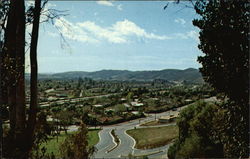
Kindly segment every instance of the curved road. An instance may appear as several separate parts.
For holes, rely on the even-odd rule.
[[[98,150],[94,155],[95,158],[115,158],[127,156],[130,154],[136,155],[140,155],[158,151],[164,151],[150,156],[158,157],[164,155],[167,151],[168,145],[161,147],[152,149],[142,150],[134,148],[135,144],[135,142],[133,138],[126,133],[126,131],[130,129],[134,129],[134,127],[142,127],[138,124],[142,123],[155,120],[155,117],[158,118],[162,116],[168,115],[172,113],[177,111],[169,111],[165,112],[156,114],[150,114],[145,118],[138,119],[123,123],[117,124],[118,125],[105,126],[99,133],[100,140],[96,147]],[[114,148],[115,144],[110,133],[112,129],[115,129],[115,132],[120,140],[120,144],[113,150],[109,152],[106,151],[110,150],[113,146]],[[163,126],[170,125],[171,124],[167,124]]]
[[[130,129],[134,129],[134,127],[148,127],[146,126],[138,126],[142,123],[152,121],[159,118],[159,117],[164,116],[171,114],[173,114],[190,105],[192,104],[190,104],[177,108],[177,111],[172,111],[172,110],[156,114],[148,114],[147,117],[130,121],[114,125],[105,126],[99,133],[100,140],[96,147],[98,150],[94,155],[95,158],[115,158],[128,156],[130,154],[136,155],[140,155],[147,154],[155,152],[160,152],[147,156],[150,158],[167,158],[167,151],[170,144],[158,148],[142,150],[134,148],[135,144],[135,142],[133,138],[126,133],[126,131]],[[120,140],[120,144],[113,150],[109,152],[106,152],[115,146],[114,140],[110,133],[112,129],[115,129],[115,132]],[[211,97],[206,99],[203,101],[210,102],[215,102],[218,100],[214,97]],[[169,125],[173,125],[171,124],[167,124],[163,126]],[[160,127],[158,126],[153,126],[156,127]]]

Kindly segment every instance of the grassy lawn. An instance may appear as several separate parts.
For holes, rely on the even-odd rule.
[[[40,146],[45,146],[47,149],[46,154],[51,154],[53,151],[53,153],[56,157],[60,157],[59,150],[59,145],[65,140],[68,135],[75,133],[76,132],[70,132],[67,134],[66,135],[63,131],[58,137],[59,138],[55,137],[51,139],[46,143],[45,143]],[[96,145],[98,143],[99,139],[98,132],[101,130],[89,130],[88,133],[88,141],[89,147],[92,146]]]
[[[153,121],[152,121],[141,124],[141,126],[154,126],[158,125],[169,124],[169,123],[161,123],[157,121],[159,120],[155,120]],[[172,122],[171,123],[172,123],[176,122],[174,121]]]
[[[99,141],[99,137],[98,132],[101,130],[89,130],[88,133],[88,146],[90,147],[96,145]]]
[[[169,143],[178,136],[178,127],[176,125],[170,126],[151,128],[141,128],[129,130],[126,132],[136,140],[136,143],[135,148],[142,149],[156,148],[157,147],[163,146]]]

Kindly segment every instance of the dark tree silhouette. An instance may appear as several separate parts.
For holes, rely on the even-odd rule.
[[[250,8],[249,1],[244,0],[242,1],[214,0],[201,0],[195,1],[189,0],[191,4],[200,18],[193,20],[193,24],[200,29],[200,43],[198,47],[204,54],[203,56],[199,56],[198,61],[203,65],[200,69],[204,79],[208,83],[219,92],[225,95],[226,102],[221,104],[217,111],[222,115],[219,117],[214,117],[214,120],[222,119],[219,127],[214,126],[214,134],[210,134],[210,137],[219,139],[219,142],[223,144],[223,156],[228,158],[249,157],[249,136],[248,132],[249,120],[249,44],[249,38]],[[175,145],[171,149],[171,155],[176,155],[180,149],[180,143],[176,142]],[[199,135],[199,137],[204,137],[207,133]],[[182,3],[178,0],[176,0],[176,3]],[[190,136],[192,132],[188,132]]]
[[[5,143],[8,142],[7,146],[2,148],[7,148],[7,150],[3,152],[10,156],[14,154],[18,154],[22,159],[23,155],[21,152],[25,149],[23,145],[25,142],[25,101],[24,78],[24,67],[25,29],[25,13],[24,0],[18,1],[11,1],[9,7],[7,22],[7,25],[5,30],[4,43],[3,51],[1,56],[3,63],[1,69],[4,73],[5,77],[2,84],[4,84],[3,91],[8,96],[1,96],[1,99],[3,99],[3,104],[8,104],[9,108],[10,128],[8,139]]]
[[[2,142],[2,136],[1,137],[1,143],[3,143],[3,156],[9,158],[28,158],[35,140],[34,134],[36,125],[37,104],[37,46],[40,20],[40,16],[43,15],[48,18],[44,22],[60,17],[61,13],[57,14],[57,10],[51,10],[47,9],[44,13],[42,10],[47,2],[47,0],[43,1],[43,5],[41,7],[41,0],[35,0],[35,6],[30,7],[25,14],[25,9],[24,0],[0,1],[0,23],[1,31],[0,35],[1,37],[0,41],[1,46],[0,55],[0,98],[1,114],[0,119],[2,123],[2,108],[9,108],[10,129]],[[25,65],[24,60],[25,62],[25,26],[28,22],[33,25],[31,36],[30,52],[31,70],[31,87],[30,91],[31,95],[30,109],[26,109],[25,100],[25,80],[24,75]],[[0,134],[2,135],[2,129]]]
[[[249,56],[249,41],[248,37],[249,29],[249,3],[242,1],[217,1],[208,2],[206,1],[198,1],[195,7],[196,11],[202,18],[198,20],[194,20],[193,24],[201,29],[200,36],[200,43],[199,47],[206,56],[201,56],[197,59],[203,66],[200,70],[205,80],[206,81],[219,91],[225,93],[231,99],[241,104],[242,103],[248,104],[248,100],[249,98],[248,93],[249,89],[248,86]]]
[[[196,12],[202,17],[193,21],[194,25],[200,28],[200,43],[198,47],[202,50],[205,55],[198,57],[198,61],[203,65],[200,69],[205,81],[209,83],[220,92],[225,93],[231,103],[224,105],[224,107],[228,110],[228,114],[225,125],[225,134],[228,138],[225,144],[226,157],[248,157],[248,148],[249,138],[248,134],[249,116],[249,39],[250,7],[249,1],[235,1],[219,0],[209,1],[201,0],[196,2],[195,7]]]
[[[34,131],[36,122],[36,118],[38,106],[38,101],[37,78],[38,74],[37,61],[37,48],[39,29],[40,20],[41,8],[41,0],[35,0],[35,5],[33,13],[34,15],[33,20],[33,24],[31,37],[30,52],[31,76],[30,81],[30,93],[31,91],[30,98],[30,107],[29,116],[27,124],[27,136],[30,136],[27,141],[28,145],[27,149],[30,151],[32,147],[33,141]]]

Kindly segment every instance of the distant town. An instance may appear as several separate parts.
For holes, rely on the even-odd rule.
[[[171,83],[158,80],[150,82],[137,82],[101,81],[96,81],[89,78],[80,78],[73,80],[40,80],[38,85],[39,87],[39,108],[49,114],[48,120],[58,119],[56,118],[59,117],[69,120],[67,125],[77,124],[81,119],[78,118],[83,114],[87,115],[85,121],[85,123],[91,126],[102,125],[107,125],[143,117],[145,116],[145,113],[155,113],[174,109],[201,99],[210,97],[214,91],[210,90],[207,90],[208,86],[193,84],[185,84],[182,82],[176,82]],[[27,89],[27,93],[26,102],[29,103],[29,89]],[[69,116],[64,118],[63,115]]]

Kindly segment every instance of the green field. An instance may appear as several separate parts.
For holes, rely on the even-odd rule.
[[[99,137],[98,132],[101,130],[89,130],[88,133],[88,146],[90,147],[96,145],[99,141]]]
[[[176,125],[172,125],[172,126],[159,127],[149,128],[141,128],[129,130],[126,132],[136,140],[136,143],[135,148],[142,149],[154,148],[158,147],[163,146],[169,143],[174,139],[178,137],[178,128]]]
[[[68,134],[62,133],[57,137],[55,137],[51,139],[46,143],[45,143],[40,146],[45,146],[47,150],[46,153],[47,154],[51,154],[53,153],[56,157],[60,157],[59,150],[59,146],[65,139],[68,135],[75,133],[76,132],[69,132]],[[90,147],[96,145],[98,143],[99,139],[98,132],[101,130],[88,130],[88,147]]]

